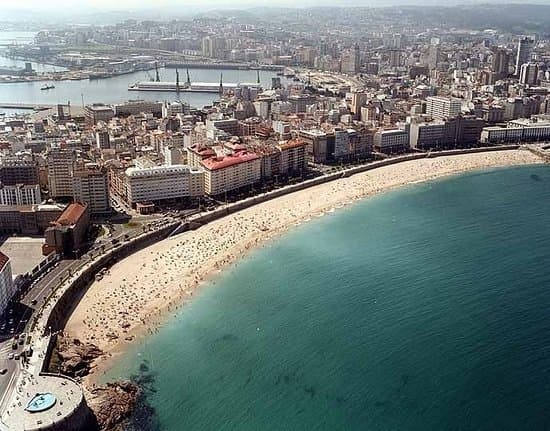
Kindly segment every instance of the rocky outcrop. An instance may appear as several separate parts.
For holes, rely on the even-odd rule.
[[[82,377],[89,374],[94,360],[104,354],[96,345],[89,343],[83,343],[77,339],[68,339],[59,337],[56,353],[57,359],[56,363],[58,372],[71,377]]]
[[[131,414],[135,406],[139,396],[139,389],[137,385],[128,381],[119,381],[121,382],[109,383],[103,386],[96,386],[89,390],[87,397],[88,404],[95,415],[99,429],[104,431],[117,429]]]

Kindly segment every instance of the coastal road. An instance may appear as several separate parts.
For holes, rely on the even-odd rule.
[[[62,279],[66,279],[69,273],[74,273],[83,265],[91,261],[91,252],[96,256],[104,253],[124,242],[126,234],[130,239],[144,232],[142,225],[133,229],[125,229],[124,233],[100,244],[96,244],[90,253],[83,254],[79,259],[60,261],[48,272],[32,284],[20,302],[20,306],[9,316],[13,321],[6,320],[0,344],[0,370],[7,369],[5,374],[0,374],[0,406],[2,406],[5,399],[12,391],[21,369],[20,360],[8,359],[9,353],[20,354],[26,346],[18,343],[16,349],[12,349],[13,335],[27,333],[27,329],[35,311],[41,309],[52,291],[56,289]],[[159,227],[174,220],[168,218],[164,220],[158,219],[146,224],[149,228]],[[14,330],[13,334],[9,331],[12,327]]]
[[[0,405],[1,407],[7,394],[11,392],[15,384],[19,369],[19,360],[12,359],[8,359],[8,355],[13,352],[14,356],[17,353],[21,353],[21,346],[18,346],[17,350],[12,349],[12,340],[10,339],[0,343],[0,369],[7,369],[6,373],[0,376]]]

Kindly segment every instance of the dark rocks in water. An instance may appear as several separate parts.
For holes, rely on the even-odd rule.
[[[96,386],[90,389],[87,395],[87,402],[95,416],[100,430],[104,431],[120,429],[120,427],[131,415],[135,407],[140,394],[139,386],[129,381],[120,381],[100,386]]]
[[[55,354],[57,357],[55,362],[57,365],[57,371],[65,375],[72,377],[82,377],[89,374],[94,360],[103,355],[103,351],[95,345],[91,343],[84,343],[77,339],[68,339],[59,337],[57,347]]]

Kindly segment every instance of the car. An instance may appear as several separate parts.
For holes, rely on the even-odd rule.
[[[36,305],[37,304],[37,300],[35,299],[34,298],[31,302],[32,305]]]
[[[20,355],[19,354],[15,354],[14,358],[15,360],[19,360],[20,359]]]
[[[8,359],[10,360],[14,359],[14,355],[15,354],[11,353],[9,354],[8,355]]]
[[[7,372],[8,371],[7,368],[4,368],[0,370],[0,375],[5,375]]]

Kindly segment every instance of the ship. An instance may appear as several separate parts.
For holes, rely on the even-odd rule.
[[[46,85],[40,88],[40,89],[44,91],[44,90],[48,90],[53,89],[56,87],[52,84],[53,85]]]
[[[245,87],[254,88],[261,88],[259,84],[255,83],[238,83],[240,84],[232,83],[224,83],[221,85],[218,83],[195,82],[191,84],[187,83],[179,85],[172,82],[152,82],[139,82],[129,87],[129,91],[147,91],[170,92],[186,92],[209,93],[218,93],[236,89]]]

